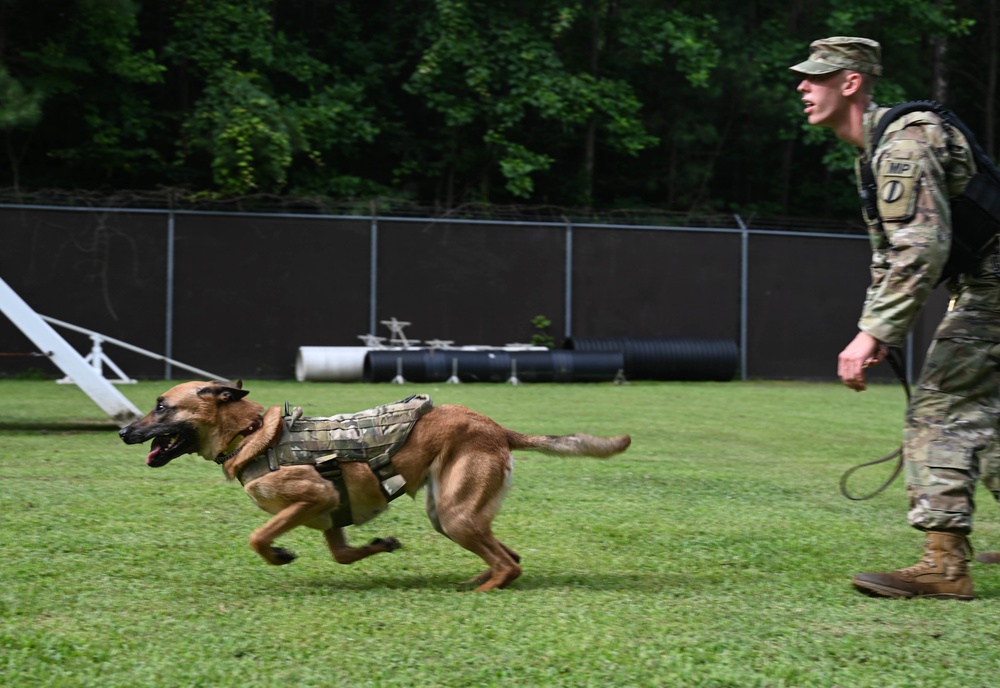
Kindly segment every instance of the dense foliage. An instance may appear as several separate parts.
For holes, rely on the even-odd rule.
[[[182,3],[141,0],[0,0],[0,131],[4,140],[0,186],[22,192],[42,189],[147,190],[169,187],[214,197],[261,193],[291,197],[388,198],[445,208],[471,203],[550,205],[599,208],[647,207],[686,212],[727,211],[819,217],[856,216],[847,151],[824,131],[807,131],[789,65],[805,57],[809,40],[828,35],[866,35],[883,42],[886,74],[875,95],[883,102],[934,95],[959,111],[996,153],[1000,0],[517,0],[336,0],[186,0]]]

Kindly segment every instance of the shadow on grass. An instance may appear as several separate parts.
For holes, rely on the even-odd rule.
[[[679,575],[633,573],[622,574],[603,573],[565,574],[525,573],[506,589],[512,592],[523,591],[569,589],[600,591],[660,592],[672,589],[683,589],[691,584],[691,580]],[[338,579],[333,575],[289,582],[280,586],[290,592],[294,590],[301,594],[303,586],[312,590],[327,589],[363,591],[392,590],[472,591],[471,587],[463,586],[459,572],[454,575],[388,575],[373,575],[360,579],[355,577]]]
[[[24,420],[6,421],[0,422],[0,432],[46,432],[67,433],[89,431],[116,432],[120,429],[119,425],[110,420],[40,420],[36,421]]]

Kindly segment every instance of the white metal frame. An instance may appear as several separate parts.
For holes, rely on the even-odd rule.
[[[101,408],[116,422],[123,426],[141,417],[139,409],[133,404],[74,349],[0,277],[0,309],[15,325]]]
[[[84,328],[36,313],[4,280],[0,277],[0,310],[57,366],[66,374],[58,383],[75,383],[103,410],[116,422],[124,426],[140,418],[143,414],[103,374],[103,365],[108,365],[118,376],[117,383],[135,383],[103,352],[103,343],[109,343],[190,371],[212,380],[228,380],[222,377]],[[91,352],[85,357],[80,354],[52,328],[51,324],[89,335],[93,343]]]

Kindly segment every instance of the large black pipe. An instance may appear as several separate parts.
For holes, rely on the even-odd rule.
[[[624,355],[620,352],[584,352],[560,350],[550,351],[524,351],[510,352],[511,359],[516,362],[516,373],[518,380],[526,382],[590,382],[613,381],[619,372],[624,370]]]
[[[363,379],[367,382],[391,382],[399,373],[407,382],[445,382],[454,375],[462,382],[506,382],[514,376],[521,382],[581,382],[612,381],[625,366],[623,354],[619,351],[601,352],[580,352],[563,350],[539,351],[479,350],[475,351],[443,349],[425,350],[372,350],[366,354],[363,369]]]
[[[621,352],[624,357],[624,372],[627,379],[694,381],[728,381],[733,379],[739,364],[739,349],[734,341],[723,339],[701,338],[605,337],[573,337],[566,340],[565,348],[576,351],[597,352]]]

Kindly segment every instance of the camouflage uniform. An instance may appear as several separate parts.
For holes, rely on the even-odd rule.
[[[992,253],[982,260],[977,269],[950,281],[953,303],[937,329],[907,413],[904,440],[910,525],[922,530],[967,533],[971,530],[977,478],[1000,500],[1000,444],[996,439],[1000,400],[1000,259],[995,244]],[[919,112],[906,115],[890,124],[877,147],[872,166],[878,189],[878,207],[882,222],[868,220],[872,248],[871,281],[858,328],[886,344],[901,345],[939,277],[948,256],[951,234],[950,197],[961,193],[975,171],[972,154],[962,134],[946,126],[935,113]],[[871,105],[863,118],[865,142],[886,109]],[[859,152],[859,162],[868,155],[867,149]]]

